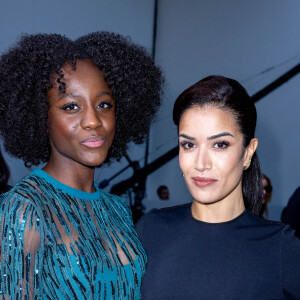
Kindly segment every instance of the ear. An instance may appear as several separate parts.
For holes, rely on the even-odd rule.
[[[251,160],[257,148],[258,144],[258,139],[256,138],[252,138],[250,142],[246,149],[245,150],[244,159],[243,166],[244,164],[244,169],[246,169],[250,166],[251,162]]]

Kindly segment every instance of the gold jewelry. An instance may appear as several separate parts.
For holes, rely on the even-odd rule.
[[[182,173],[182,177],[184,177],[184,173]]]
[[[249,167],[251,163],[251,159],[249,160],[247,165],[243,167],[243,170],[247,170]]]

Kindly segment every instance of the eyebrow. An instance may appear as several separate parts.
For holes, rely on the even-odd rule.
[[[224,132],[222,133],[208,137],[207,140],[211,140],[219,138],[225,136],[229,136],[233,137],[235,136],[228,132]]]
[[[62,100],[67,97],[79,98],[81,97],[80,94],[76,93],[67,93],[69,94],[64,93],[66,94],[61,94],[61,97],[60,95],[57,101],[58,102]],[[99,92],[97,95],[97,97],[102,97],[100,96],[108,95],[112,97],[113,97],[112,93],[107,91],[102,91],[104,92]]]
[[[222,133],[208,137],[207,136],[207,140],[211,140],[219,138],[225,136],[230,136],[234,137],[235,136],[228,132],[224,132]],[[193,137],[191,137],[185,134],[179,134],[179,137],[182,137],[189,140],[195,140],[195,138]]]
[[[182,137],[189,140],[194,140],[196,139],[185,134],[179,134],[179,137]]]

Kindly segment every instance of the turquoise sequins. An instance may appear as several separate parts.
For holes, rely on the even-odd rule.
[[[12,299],[30,298],[37,299],[117,299],[140,299],[140,290],[141,280],[145,270],[146,256],[134,230],[129,209],[122,199],[98,189],[95,193],[86,193],[72,188],[60,183],[43,171],[38,169],[18,184],[9,192],[1,196],[0,200],[1,238],[0,252],[1,256],[0,265],[0,295],[10,295]]]

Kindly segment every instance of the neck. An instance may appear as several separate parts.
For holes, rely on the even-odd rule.
[[[86,192],[95,192],[94,183],[94,174],[95,168],[72,163],[68,164],[65,163],[61,164],[52,160],[48,160],[50,161],[44,166],[43,170],[51,176],[60,182],[73,188]]]
[[[224,199],[217,202],[208,204],[204,204],[194,200],[192,204],[192,214],[195,219],[205,222],[210,223],[216,223],[227,222],[232,220],[240,215],[245,210],[244,199],[243,201],[242,191],[235,197],[228,197]]]

